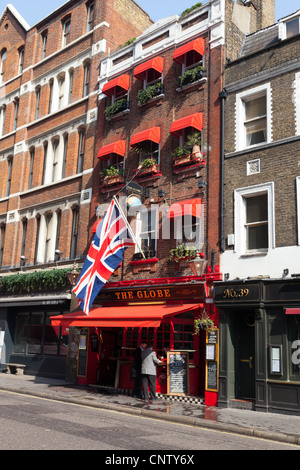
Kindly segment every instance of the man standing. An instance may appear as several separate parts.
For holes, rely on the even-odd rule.
[[[134,386],[133,397],[140,398],[142,398],[140,386],[141,386],[141,366],[142,362],[141,355],[143,350],[147,347],[147,343],[142,341],[140,345],[136,349],[134,353],[133,369],[135,370],[135,379]]]
[[[157,358],[152,345],[148,345],[147,349],[142,351],[142,366],[141,370],[142,376],[142,382],[145,402],[147,403],[149,402],[148,385],[150,392],[150,401],[154,401],[156,398],[156,366],[162,362]]]

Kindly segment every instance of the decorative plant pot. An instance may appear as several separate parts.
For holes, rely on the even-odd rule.
[[[150,167],[143,167],[139,170],[138,170],[137,174],[138,176],[150,173],[157,173],[159,171],[158,168],[158,164],[155,164]]]
[[[103,185],[106,186],[114,185],[119,183],[123,183],[124,181],[124,177],[121,175],[116,175],[114,176],[105,176],[103,180]]]

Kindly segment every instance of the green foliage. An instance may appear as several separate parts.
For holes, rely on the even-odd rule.
[[[150,85],[146,88],[142,90],[139,90],[137,96],[138,102],[139,104],[143,104],[147,102],[149,100],[162,93],[162,86],[161,81],[159,81],[154,84]]]
[[[190,69],[189,69],[180,76],[179,77],[179,84],[181,87],[192,83],[204,76],[204,69],[202,66],[198,65],[197,66]]]
[[[186,142],[185,147],[192,150],[195,145],[201,146],[202,142],[201,134],[199,132],[195,132],[192,134],[188,134]]]
[[[202,2],[199,2],[197,3],[193,6],[189,8],[188,8],[181,13],[180,18],[184,17],[185,16],[194,10],[202,6]]]
[[[181,260],[191,260],[195,258],[197,254],[197,249],[193,247],[189,247],[184,244],[180,244],[182,245],[178,245],[175,249],[171,249],[169,253],[169,259],[177,262]]]
[[[103,169],[100,173],[103,177],[108,176],[108,177],[112,177],[120,175],[123,175],[123,169],[120,169],[113,166],[110,166],[110,167]]]
[[[130,39],[124,43],[125,44],[119,46],[118,49],[121,49],[127,46],[128,46],[133,43],[136,39],[136,37],[134,37]]]
[[[109,119],[114,115],[119,112],[125,110],[123,109],[127,109],[127,98],[121,98],[113,103],[113,104],[106,107],[105,111],[105,115],[107,119]]]
[[[67,277],[67,273],[70,272],[70,269],[54,269],[50,271],[38,271],[31,273],[13,274],[15,275],[4,276],[0,278],[0,290],[1,294],[17,294],[32,293],[44,291],[48,292],[53,291],[62,290],[69,287],[69,282]]]
[[[187,149],[184,147],[179,146],[179,147],[175,148],[177,149],[170,155],[174,158],[178,158],[184,156],[188,154]]]
[[[155,158],[149,157],[145,159],[142,163],[142,167],[145,168],[150,168],[154,165],[158,163],[157,162]]]
[[[210,331],[214,329],[214,323],[213,321],[207,312],[204,310],[200,317],[195,319],[194,322],[194,333],[195,335],[200,333],[201,330],[206,330]]]

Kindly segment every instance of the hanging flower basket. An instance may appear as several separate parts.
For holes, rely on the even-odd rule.
[[[194,320],[194,330],[195,330],[194,334],[199,334],[201,330],[206,330],[211,331],[213,330],[215,326],[213,321],[209,315],[204,309],[203,312],[199,317]]]

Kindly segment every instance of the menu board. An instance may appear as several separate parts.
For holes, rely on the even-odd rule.
[[[206,380],[205,391],[218,391],[218,371],[219,349],[219,342],[218,338],[219,334],[219,329],[215,329],[210,331],[207,331],[206,336]]]
[[[77,375],[80,376],[86,376],[87,356],[88,335],[88,329],[81,329],[79,339],[78,360],[78,364]]]
[[[189,353],[180,351],[172,351],[167,353],[167,389],[169,395],[184,395],[189,394]]]
[[[217,381],[218,373],[217,375],[217,370],[218,366],[217,361],[208,361],[207,368],[207,372],[206,389],[209,390],[217,390],[218,386]]]

